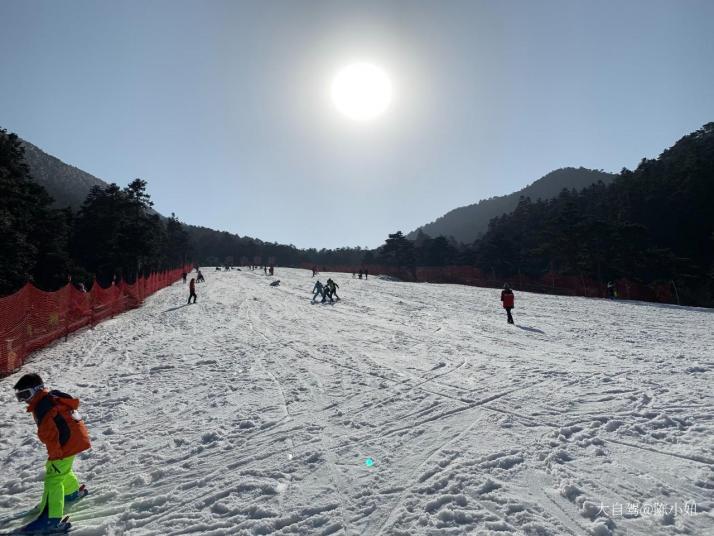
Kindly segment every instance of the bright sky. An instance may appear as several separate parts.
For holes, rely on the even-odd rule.
[[[680,137],[714,119],[714,2],[710,0],[546,1],[280,1],[76,1],[0,0],[0,124],[54,155],[101,178],[124,185],[135,177],[146,178],[157,209],[165,215],[173,211],[184,221],[301,247],[378,246],[391,231],[410,231],[456,207],[516,190],[557,167],[582,166],[613,171],[635,166],[643,156],[654,157]],[[329,95],[337,71],[352,62],[368,62],[387,74],[393,95],[385,114],[369,121],[353,121],[337,111]]]

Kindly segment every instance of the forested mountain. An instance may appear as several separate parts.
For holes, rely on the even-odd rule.
[[[624,169],[611,185],[596,184],[578,193],[564,191],[555,199],[535,201],[523,197],[513,213],[493,219],[485,236],[475,245],[474,260],[483,269],[493,269],[504,276],[520,273],[539,275],[551,270],[562,273],[587,275],[601,281],[622,277],[644,282],[664,281],[676,285],[684,303],[713,306],[714,302],[714,123],[710,123],[695,132],[684,137],[654,160],[643,159],[635,171]]]
[[[570,189],[580,190],[597,182],[610,183],[616,175],[600,171],[581,168],[563,168],[551,172],[522,189],[509,195],[492,197],[488,199],[482,200],[477,203],[452,210],[433,222],[425,225],[407,235],[409,239],[415,240],[419,230],[432,237],[442,236],[451,237],[460,242],[471,243],[487,231],[489,222],[494,218],[513,211],[518,204],[520,197],[525,196],[535,200],[539,198],[548,199],[555,197],[564,189]]]
[[[46,153],[28,141],[21,140],[24,151],[24,159],[30,170],[31,175],[35,182],[43,186],[52,198],[54,207],[59,208],[69,207],[76,211],[82,204],[93,186],[107,187],[108,183],[82,170],[67,164],[55,157]]]
[[[272,256],[278,263],[296,265],[306,260],[302,252],[293,246],[271,243],[222,231],[218,231],[204,227],[182,224],[188,236],[188,250],[185,257],[198,263],[208,265],[221,264],[232,258],[236,264],[245,256],[252,262],[258,256],[266,263]],[[31,143],[17,138],[23,150],[23,158],[32,180],[44,188],[50,197],[50,206],[54,208],[70,208],[73,213],[78,213],[94,186],[99,187],[101,191],[106,191],[111,185],[101,179],[63,162],[59,159],[46,153]],[[155,214],[150,204],[146,208],[149,214]],[[112,190],[114,196],[119,189],[115,184]],[[166,218],[160,215],[165,224],[169,222]]]
[[[152,203],[146,189],[146,181],[135,179],[125,189],[113,184],[94,184],[76,212],[68,207],[60,209],[52,207],[52,199],[42,185],[35,181],[25,159],[26,147],[17,136],[0,129],[0,244],[0,296],[13,293],[29,281],[44,290],[55,290],[65,285],[70,277],[76,284],[83,283],[87,288],[96,280],[105,287],[115,280],[133,281],[141,275],[154,271],[181,266],[187,258],[189,247],[188,236],[179,221],[174,217],[163,220],[151,209]]]
[[[501,207],[517,194],[488,200],[472,206],[498,211],[479,240],[464,243],[441,235],[433,237],[419,230],[411,241],[400,232],[390,234],[384,245],[372,251],[355,248],[307,250],[184,224],[174,217],[163,219],[153,212],[144,180],[136,179],[124,188],[104,183],[93,185],[77,211],[54,209],[45,188],[33,181],[32,171],[25,162],[24,147],[16,136],[0,130],[0,261],[0,296],[31,280],[48,291],[64,284],[68,273],[85,281],[95,275],[103,282],[118,274],[129,279],[144,271],[173,266],[188,259],[201,264],[275,263],[292,266],[307,262],[327,266],[358,266],[363,263],[397,267],[408,275],[418,266],[475,266],[497,278],[511,278],[518,273],[536,278],[551,273],[588,278],[600,282],[622,278],[645,285],[665,285],[676,290],[683,304],[714,306],[714,122],[678,141],[654,160],[643,159],[635,171],[624,169],[618,176],[585,169],[564,169],[553,172],[520,192],[533,196],[520,195],[511,213]]]

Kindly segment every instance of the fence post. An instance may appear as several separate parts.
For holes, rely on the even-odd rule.
[[[65,294],[65,308],[64,312],[65,322],[64,321],[65,327],[64,342],[66,342],[68,337],[69,324],[69,320],[71,307],[71,299],[70,299],[72,287],[72,283],[70,281],[65,288],[66,289]]]
[[[93,328],[94,326],[94,315],[95,301],[94,296],[96,289],[97,282],[96,281],[96,277],[93,278],[91,289],[89,292],[90,312],[90,327]]]
[[[677,287],[674,281],[675,280],[671,280],[672,285],[674,289],[676,298],[677,300],[677,305],[681,305],[680,303],[680,299],[678,293]]]

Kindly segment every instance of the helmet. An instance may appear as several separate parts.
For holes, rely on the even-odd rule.
[[[33,373],[22,376],[20,379],[14,386],[16,397],[19,402],[29,402],[34,397],[37,392],[41,391],[44,387],[44,382],[38,374]]]
[[[510,288],[511,288],[509,283],[505,283],[503,288],[505,289],[503,290],[510,290]]]

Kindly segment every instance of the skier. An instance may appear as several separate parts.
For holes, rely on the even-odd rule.
[[[81,417],[77,412],[80,401],[60,391],[48,391],[39,375],[32,373],[21,377],[14,387],[17,400],[27,404],[27,411],[31,413],[37,425],[39,439],[47,447],[48,459],[45,466],[46,472],[43,495],[40,504],[33,510],[39,513],[36,519],[21,529],[19,533],[62,533],[70,530],[69,518],[64,517],[64,505],[77,501],[87,494],[85,486],[80,486],[72,467],[76,455],[91,448],[88,431]]]
[[[269,270],[269,275],[272,276],[274,275],[274,266],[272,265],[270,265]]]
[[[332,291],[329,285],[327,284],[326,283],[323,289],[323,298],[320,303],[325,303],[326,299],[328,298],[330,299],[330,303],[334,303],[334,301],[332,297]]]
[[[205,282],[205,279],[201,271],[199,269],[197,272],[196,282]]]
[[[191,302],[191,298],[193,298],[193,302],[195,305],[197,297],[195,289],[195,285],[196,281],[193,277],[190,281],[189,286],[190,294],[188,300],[188,304],[192,303]]]
[[[514,324],[513,318],[510,311],[514,308],[514,295],[508,283],[504,284],[504,289],[501,294],[501,299],[503,307],[507,313],[507,320],[509,324]]]
[[[361,268],[358,273],[358,278],[361,280],[363,277],[363,271]]]
[[[335,296],[337,301],[341,300],[337,294],[337,288],[339,288],[339,284],[338,286],[331,278],[327,280],[327,287],[329,291],[329,294],[331,302],[333,301],[332,298],[333,294]]]
[[[314,302],[317,296],[319,295],[323,297],[323,302],[324,300],[324,288],[322,283],[318,280],[317,281],[314,286],[313,291],[313,296],[312,301]]]
[[[365,267],[364,271],[364,275],[366,281],[368,278],[368,271]]]
[[[617,296],[615,285],[613,281],[609,281],[607,284],[607,294],[609,299],[615,299]]]
[[[187,281],[187,273],[184,271],[182,274],[182,278],[184,285]]]

